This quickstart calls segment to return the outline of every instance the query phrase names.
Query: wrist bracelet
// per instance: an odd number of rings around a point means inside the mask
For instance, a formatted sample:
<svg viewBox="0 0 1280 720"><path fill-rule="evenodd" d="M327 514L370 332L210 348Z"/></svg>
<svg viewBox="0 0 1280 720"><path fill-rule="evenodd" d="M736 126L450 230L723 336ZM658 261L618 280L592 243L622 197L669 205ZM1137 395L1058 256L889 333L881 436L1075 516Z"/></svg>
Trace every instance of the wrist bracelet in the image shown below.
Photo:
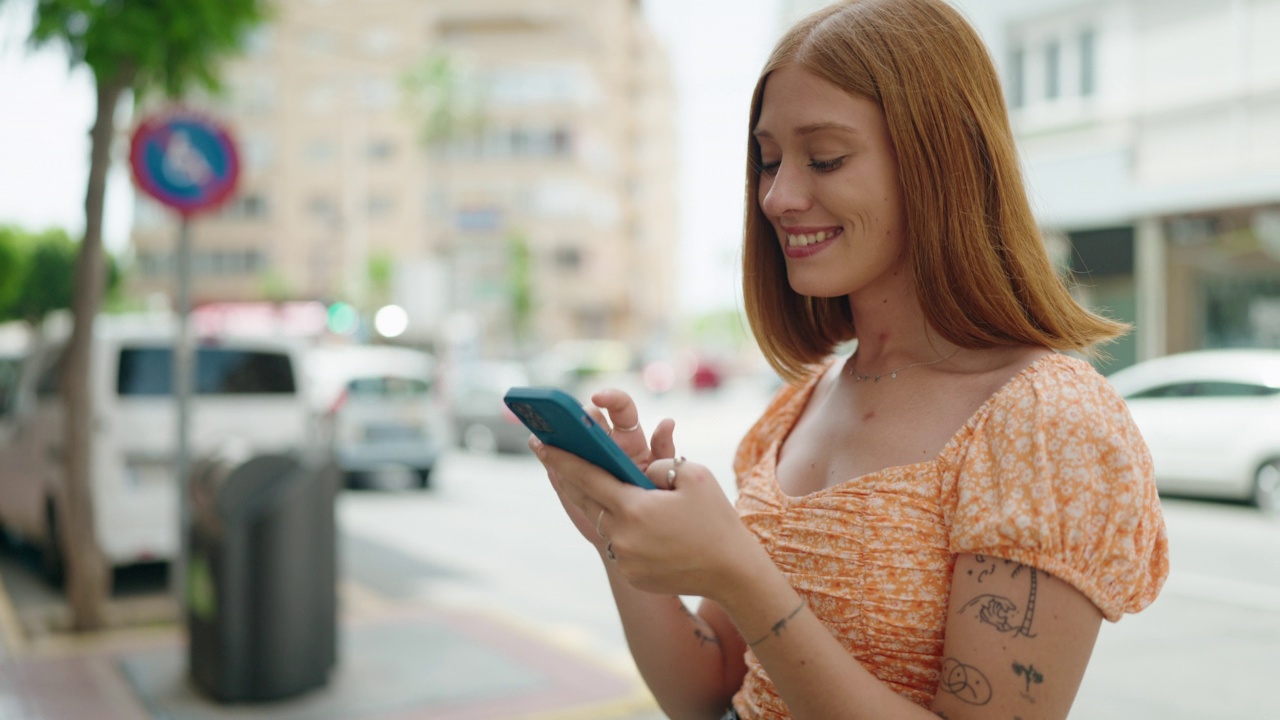
<svg viewBox="0 0 1280 720"><path fill-rule="evenodd" d="M785 627L788 622L800 613L805 606L805 600L802 598L796 607L787 615L775 623L765 635L754 641L747 642L748 647L754 647L772 636L778 636Z"/></svg>

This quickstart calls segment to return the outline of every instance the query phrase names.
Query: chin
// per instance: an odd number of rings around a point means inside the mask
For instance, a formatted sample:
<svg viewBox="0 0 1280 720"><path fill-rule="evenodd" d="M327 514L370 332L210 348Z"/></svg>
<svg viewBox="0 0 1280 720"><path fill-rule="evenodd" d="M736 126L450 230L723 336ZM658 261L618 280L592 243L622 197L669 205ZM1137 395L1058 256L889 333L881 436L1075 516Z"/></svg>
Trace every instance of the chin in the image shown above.
<svg viewBox="0 0 1280 720"><path fill-rule="evenodd" d="M788 283L793 292L805 297L822 298L835 298L848 296L851 291L848 282L836 282L833 278L807 277L798 277L792 273L788 273Z"/></svg>

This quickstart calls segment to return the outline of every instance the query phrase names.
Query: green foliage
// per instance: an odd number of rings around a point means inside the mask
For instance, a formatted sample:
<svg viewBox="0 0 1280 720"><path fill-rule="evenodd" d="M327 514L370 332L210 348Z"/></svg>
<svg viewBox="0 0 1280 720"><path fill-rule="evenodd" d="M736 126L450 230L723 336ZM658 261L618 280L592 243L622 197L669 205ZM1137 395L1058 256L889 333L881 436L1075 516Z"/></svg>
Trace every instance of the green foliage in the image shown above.
<svg viewBox="0 0 1280 720"><path fill-rule="evenodd" d="M2 254L8 254L12 263L7 270L0 270L5 282L4 302L0 306L0 320L21 319L33 324L39 324L49 312L70 307L73 288L74 268L78 246L63 230L49 230L36 234L25 232L17 228L7 227L0 231L0 243L10 248Z"/></svg>
<svg viewBox="0 0 1280 720"><path fill-rule="evenodd" d="M36 0L30 41L35 47L54 42L67 47L72 67L83 63L91 69L99 85L121 81L140 95L153 88L160 88L170 97L179 97L192 83L208 88L218 88L217 61L241 45L242 36L269 16L266 0Z"/></svg>
<svg viewBox="0 0 1280 720"><path fill-rule="evenodd" d="M514 323L517 334L522 336L528 333L533 313L532 267L531 254L527 240L521 233L514 233L507 237L508 253L508 282Z"/></svg>
<svg viewBox="0 0 1280 720"><path fill-rule="evenodd" d="M392 288L395 263L393 257L387 251L374 254L368 261L367 274L370 287L375 297L374 302L379 305L388 301Z"/></svg>
<svg viewBox="0 0 1280 720"><path fill-rule="evenodd" d="M64 230L52 229L34 234L13 226L0 226L0 322L11 320L23 320L38 325L51 311L70 308L73 291L74 270L80 244L72 240ZM108 258L108 294L117 295L122 281L122 275L115 258Z"/></svg>
<svg viewBox="0 0 1280 720"><path fill-rule="evenodd" d="M0 322L11 319L8 315L8 310L19 294L22 275L25 269L25 256L22 236L18 229L10 226L0 226Z"/></svg>
<svg viewBox="0 0 1280 720"><path fill-rule="evenodd" d="M425 146L430 147L471 134L478 134L483 125L483 90L473 78L469 78L448 55L434 51L401 77L402 103L406 112L418 126L420 141Z"/></svg>

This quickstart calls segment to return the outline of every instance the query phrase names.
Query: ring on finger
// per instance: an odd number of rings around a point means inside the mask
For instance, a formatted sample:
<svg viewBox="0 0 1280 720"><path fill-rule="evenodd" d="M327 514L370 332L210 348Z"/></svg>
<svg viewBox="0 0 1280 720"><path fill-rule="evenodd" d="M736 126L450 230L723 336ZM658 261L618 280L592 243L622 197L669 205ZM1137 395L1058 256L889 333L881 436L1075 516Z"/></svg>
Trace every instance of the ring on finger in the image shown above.
<svg viewBox="0 0 1280 720"><path fill-rule="evenodd" d="M687 460L684 456L680 456L673 459L673 466L666 472L666 479L667 489L671 490L675 488L675 483L678 472L678 468Z"/></svg>
<svg viewBox="0 0 1280 720"><path fill-rule="evenodd" d="M602 508L598 517L597 522L595 527L597 532L601 538L605 538L604 532L603 534L602 530L601 525L603 518L605 514L605 510L606 509Z"/></svg>
<svg viewBox="0 0 1280 720"><path fill-rule="evenodd" d="M640 423L638 422L632 426L626 427L618 427L616 426L612 429L617 432L634 432L640 428Z"/></svg>

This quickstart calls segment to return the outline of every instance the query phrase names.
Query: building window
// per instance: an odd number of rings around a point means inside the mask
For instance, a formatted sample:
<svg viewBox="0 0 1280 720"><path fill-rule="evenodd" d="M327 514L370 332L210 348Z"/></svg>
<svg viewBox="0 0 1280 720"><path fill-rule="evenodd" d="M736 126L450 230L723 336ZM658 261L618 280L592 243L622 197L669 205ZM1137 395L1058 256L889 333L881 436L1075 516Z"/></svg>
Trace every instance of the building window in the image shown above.
<svg viewBox="0 0 1280 720"><path fill-rule="evenodd" d="M221 210L220 217L227 219L259 219L267 217L269 213L269 208L267 200L263 195L256 193L246 193L238 196Z"/></svg>
<svg viewBox="0 0 1280 720"><path fill-rule="evenodd" d="M247 169L254 171L261 171L270 166L273 155L273 145L270 138L260 133L250 133L245 136L243 141L244 155Z"/></svg>
<svg viewBox="0 0 1280 720"><path fill-rule="evenodd" d="M1096 90L1096 32L1091 28L1083 29L1079 36L1080 70L1080 93L1082 97L1090 97Z"/></svg>
<svg viewBox="0 0 1280 720"><path fill-rule="evenodd" d="M1013 108L1021 108L1025 103L1025 49L1019 45L1013 51L1010 56L1009 83L1009 90L1010 103Z"/></svg>
<svg viewBox="0 0 1280 720"><path fill-rule="evenodd" d="M321 195L317 195L310 198L307 203L307 210L308 214L316 218L326 220L336 218L335 206L328 197Z"/></svg>
<svg viewBox="0 0 1280 720"><path fill-rule="evenodd" d="M372 160L383 161L391 159L395 154L395 144L390 140L382 138L370 141L366 147L366 156Z"/></svg>
<svg viewBox="0 0 1280 720"><path fill-rule="evenodd" d="M553 261L555 268L559 271L568 273L578 271L582 265L582 253L579 247L571 245L563 245L556 248L553 254Z"/></svg>
<svg viewBox="0 0 1280 720"><path fill-rule="evenodd" d="M193 252L191 258L191 268L194 275L205 276L229 276L251 274L258 272L265 266L265 257L259 250L220 250L216 251ZM174 274L176 258L173 252L143 251L138 253L137 260L139 272L144 276L153 277L168 276Z"/></svg>
<svg viewBox="0 0 1280 720"><path fill-rule="evenodd" d="M369 217L384 217L390 214L394 208L394 201L390 195L379 193L370 195L367 200L367 213Z"/></svg>
<svg viewBox="0 0 1280 720"><path fill-rule="evenodd" d="M552 137L552 149L553 155L560 157L567 156L572 153L572 136L570 130L564 127L558 127L553 130Z"/></svg>
<svg viewBox="0 0 1280 720"><path fill-rule="evenodd" d="M397 89L395 83L387 78L371 76L363 79L358 86L359 99L362 107L370 109L384 109L392 106L397 101Z"/></svg>
<svg viewBox="0 0 1280 720"><path fill-rule="evenodd" d="M260 26L246 35L244 42L244 50L249 57L260 58L269 54L272 49L274 42L274 33L270 27L264 27Z"/></svg>
<svg viewBox="0 0 1280 720"><path fill-rule="evenodd" d="M305 157L308 162L317 164L326 163L334 159L336 155L335 144L331 141L323 139L317 139L309 142L306 147L305 152Z"/></svg>
<svg viewBox="0 0 1280 720"><path fill-rule="evenodd" d="M1054 100L1060 97L1061 93L1061 45L1056 39L1046 44L1045 53L1045 97L1049 100Z"/></svg>
<svg viewBox="0 0 1280 720"><path fill-rule="evenodd" d="M363 35L361 45L366 54L377 57L384 57L393 53L398 46L399 36L394 29L383 27L367 30Z"/></svg>
<svg viewBox="0 0 1280 720"><path fill-rule="evenodd" d="M337 45L336 37L334 33L326 29L313 28L309 30L304 34L303 43L307 51L311 53L324 55L333 54Z"/></svg>

